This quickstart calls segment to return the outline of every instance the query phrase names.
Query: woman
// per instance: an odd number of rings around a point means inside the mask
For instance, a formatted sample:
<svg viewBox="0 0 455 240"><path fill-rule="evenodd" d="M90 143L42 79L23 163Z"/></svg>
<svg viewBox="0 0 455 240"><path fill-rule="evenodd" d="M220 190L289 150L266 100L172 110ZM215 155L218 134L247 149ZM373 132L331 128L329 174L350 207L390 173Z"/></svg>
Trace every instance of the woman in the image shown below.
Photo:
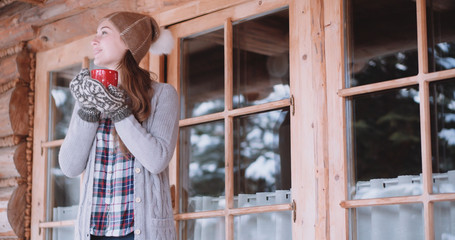
<svg viewBox="0 0 455 240"><path fill-rule="evenodd" d="M172 46L172 36L159 29L154 19L145 15L128 12L116 12L102 19L97 29L97 33L92 42L95 65L119 71L119 88L109 86L108 90L99 82L91 78L88 70L84 69L70 82L70 89L77 102L73 114L68 131L59 153L59 163L64 174L70 177L76 177L84 172L78 217L76 224L76 239L133 239L138 240L175 239L175 231L168 176L168 164L173 154L177 138L179 113L178 98L176 91L172 86L152 81L149 72L140 68L138 64L151 47L167 54L171 49L164 49L163 45Z"/></svg>

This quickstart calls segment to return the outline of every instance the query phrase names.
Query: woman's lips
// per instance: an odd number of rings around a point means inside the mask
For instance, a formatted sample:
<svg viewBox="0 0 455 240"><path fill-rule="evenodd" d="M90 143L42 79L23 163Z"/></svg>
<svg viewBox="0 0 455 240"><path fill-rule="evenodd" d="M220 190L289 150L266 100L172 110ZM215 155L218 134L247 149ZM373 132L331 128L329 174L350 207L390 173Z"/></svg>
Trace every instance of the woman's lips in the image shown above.
<svg viewBox="0 0 455 240"><path fill-rule="evenodd" d="M96 49L92 52L94 52L94 55L96 55L100 53L102 51L100 49Z"/></svg>

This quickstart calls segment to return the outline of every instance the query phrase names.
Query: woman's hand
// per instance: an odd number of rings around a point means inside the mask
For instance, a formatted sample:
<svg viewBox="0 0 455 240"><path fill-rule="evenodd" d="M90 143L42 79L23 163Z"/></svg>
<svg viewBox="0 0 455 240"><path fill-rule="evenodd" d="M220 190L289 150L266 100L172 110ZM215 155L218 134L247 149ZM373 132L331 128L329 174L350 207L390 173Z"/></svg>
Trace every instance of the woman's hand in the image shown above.
<svg viewBox="0 0 455 240"><path fill-rule="evenodd" d="M126 103L127 99L126 93L122 90L111 85L106 89L101 82L91 78L88 69L83 69L70 84L71 91L77 100L83 107L91 109L95 108L97 111L106 113L108 117L112 118L116 122L125 118L131 114L131 111Z"/></svg>
<svg viewBox="0 0 455 240"><path fill-rule="evenodd" d="M69 86L71 92L73 96L79 104L80 108L78 111L78 115L84 120L90 122L97 122L100 117L100 111L96 109L92 96L88 95L85 91L83 91L84 86L83 82L85 77L90 77L90 73L88 69L84 67L79 73L70 83Z"/></svg>

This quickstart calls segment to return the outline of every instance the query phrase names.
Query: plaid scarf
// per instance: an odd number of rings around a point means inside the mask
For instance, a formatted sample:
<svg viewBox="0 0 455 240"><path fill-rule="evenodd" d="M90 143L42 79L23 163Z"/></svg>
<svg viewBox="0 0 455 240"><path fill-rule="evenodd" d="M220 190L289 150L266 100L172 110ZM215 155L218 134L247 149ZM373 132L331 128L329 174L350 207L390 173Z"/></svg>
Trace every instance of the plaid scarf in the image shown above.
<svg viewBox="0 0 455 240"><path fill-rule="evenodd" d="M133 173L134 163L134 157L130 155L124 156L121 152L117 141L115 141L112 133L114 126L111 119L101 119L96 135L96 152L94 172L94 179L91 220L90 233L97 236L124 236L134 231L134 213L133 209L134 199L134 189L133 185L134 177Z"/></svg>

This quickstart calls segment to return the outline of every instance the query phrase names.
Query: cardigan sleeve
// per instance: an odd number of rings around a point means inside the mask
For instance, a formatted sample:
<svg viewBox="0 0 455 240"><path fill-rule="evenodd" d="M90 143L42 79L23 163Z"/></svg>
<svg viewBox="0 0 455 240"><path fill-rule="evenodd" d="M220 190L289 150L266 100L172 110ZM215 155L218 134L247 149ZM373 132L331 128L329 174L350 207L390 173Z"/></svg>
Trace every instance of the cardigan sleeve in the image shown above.
<svg viewBox="0 0 455 240"><path fill-rule="evenodd" d="M62 171L66 176L71 177L75 177L81 174L85 170L88 159L96 134L97 129L99 124L98 122L93 123L82 120L77 113L79 107L77 102L73 111L68 131L66 135L63 143L60 149L59 156L59 161L60 167Z"/></svg>
<svg viewBox="0 0 455 240"><path fill-rule="evenodd" d="M132 115L120 121L115 123L115 127L118 134L128 149L143 166L151 173L157 174L166 169L172 157L176 144L178 132L179 108L179 102L176 90L170 85L166 84L162 84L160 91L155 92L154 98L157 98L153 111L153 119L148 119L147 129L142 126Z"/></svg>

